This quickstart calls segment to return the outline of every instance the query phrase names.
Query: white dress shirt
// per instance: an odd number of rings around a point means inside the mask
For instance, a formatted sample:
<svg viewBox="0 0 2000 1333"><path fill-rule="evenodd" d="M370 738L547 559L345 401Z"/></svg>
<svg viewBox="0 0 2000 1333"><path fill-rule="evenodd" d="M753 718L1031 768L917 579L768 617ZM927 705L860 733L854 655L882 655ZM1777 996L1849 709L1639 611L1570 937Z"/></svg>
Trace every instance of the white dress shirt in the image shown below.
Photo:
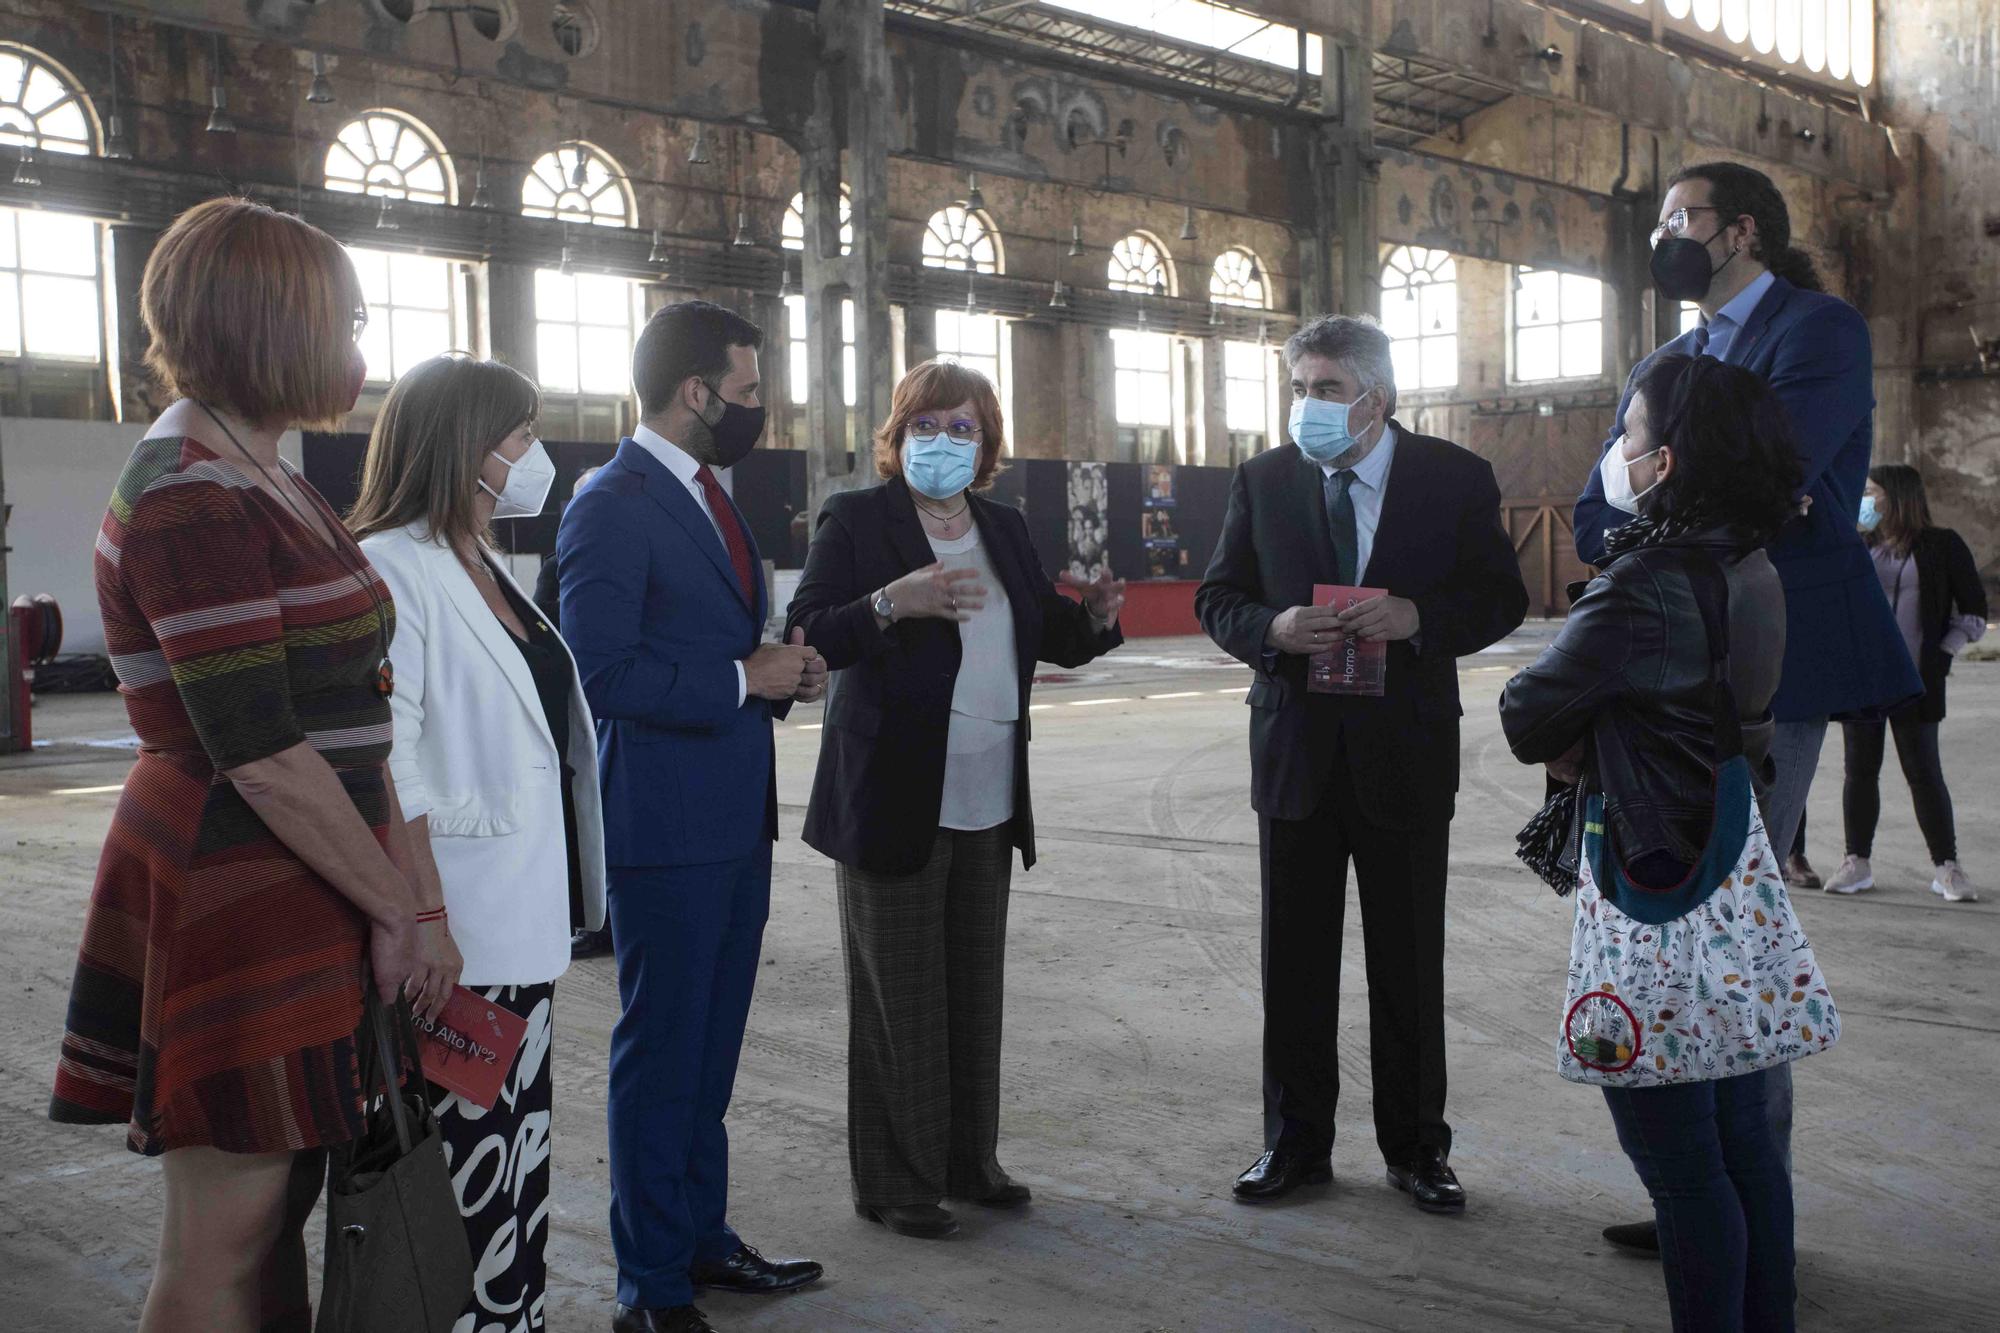
<svg viewBox="0 0 2000 1333"><path fill-rule="evenodd" d="M1707 323L1708 336L1705 353L1720 360L1726 360L1731 345L1775 280L1774 274L1767 271L1755 279L1720 309Z"/></svg>
<svg viewBox="0 0 2000 1333"><path fill-rule="evenodd" d="M1396 444L1396 431L1385 424L1380 440L1365 458L1351 469L1337 469L1330 464L1320 464L1326 483L1323 499L1332 497L1336 473L1345 470L1353 472L1354 479L1348 494L1355 511L1357 545L1356 554L1356 586L1365 586L1375 537L1379 527L1388 476Z"/></svg>
<svg viewBox="0 0 2000 1333"><path fill-rule="evenodd" d="M642 424L635 428L632 437L634 442L658 460L683 485L710 523L726 555L727 543L697 475L702 465L684 450ZM739 708L747 699L747 675L743 662L736 662L739 690Z"/></svg>

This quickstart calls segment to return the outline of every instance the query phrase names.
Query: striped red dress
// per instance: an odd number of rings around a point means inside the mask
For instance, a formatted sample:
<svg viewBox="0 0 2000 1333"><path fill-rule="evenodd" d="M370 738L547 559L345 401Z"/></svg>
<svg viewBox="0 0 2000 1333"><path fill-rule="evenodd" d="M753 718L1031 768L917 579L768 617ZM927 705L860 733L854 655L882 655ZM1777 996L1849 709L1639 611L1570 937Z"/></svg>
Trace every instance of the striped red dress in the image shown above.
<svg viewBox="0 0 2000 1333"><path fill-rule="evenodd" d="M117 485L96 544L95 575L107 642L140 748L107 835L82 939L50 1114L70 1123L129 1123L128 1146L148 1156L195 1144L246 1153L308 1148L353 1139L362 1123L353 1037L361 1015L361 966L368 928L357 909L281 844L220 772L309 741L337 771L356 809L382 839L389 817L384 765L392 743L390 708L374 686L394 617L386 587L351 542L343 562L279 500L191 438L141 441ZM299 480L337 532L337 519Z"/></svg>

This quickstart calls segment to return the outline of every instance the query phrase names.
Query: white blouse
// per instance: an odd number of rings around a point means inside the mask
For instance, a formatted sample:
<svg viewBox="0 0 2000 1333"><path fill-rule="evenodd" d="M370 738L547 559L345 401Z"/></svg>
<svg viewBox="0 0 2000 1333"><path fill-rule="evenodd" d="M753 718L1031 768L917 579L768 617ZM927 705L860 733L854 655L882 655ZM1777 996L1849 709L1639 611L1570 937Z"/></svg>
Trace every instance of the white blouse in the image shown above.
<svg viewBox="0 0 2000 1333"><path fill-rule="evenodd" d="M974 568L987 592L984 605L959 626L963 656L955 681L949 725L940 827L962 831L981 831L1009 822L1014 814L1015 729L1019 719L1017 645L1010 601L974 526L962 537L947 540L929 536L932 551L948 569Z"/></svg>

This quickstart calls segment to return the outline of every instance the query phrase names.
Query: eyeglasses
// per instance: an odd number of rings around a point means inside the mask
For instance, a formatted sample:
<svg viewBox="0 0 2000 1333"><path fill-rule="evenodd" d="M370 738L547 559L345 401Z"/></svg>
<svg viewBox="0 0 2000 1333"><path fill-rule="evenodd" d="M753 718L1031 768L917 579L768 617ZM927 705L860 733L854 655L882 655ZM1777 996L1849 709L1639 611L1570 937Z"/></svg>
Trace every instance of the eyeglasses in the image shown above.
<svg viewBox="0 0 2000 1333"><path fill-rule="evenodd" d="M357 341L361 338L369 322L370 315L368 307L364 304L356 307L353 313L352 338Z"/></svg>
<svg viewBox="0 0 2000 1333"><path fill-rule="evenodd" d="M983 434L977 422L961 418L945 421L929 416L919 416L911 422L911 432L921 435L934 435L941 432L957 443L966 444L978 441Z"/></svg>
<svg viewBox="0 0 2000 1333"><path fill-rule="evenodd" d="M1710 211L1719 213L1723 211L1714 206L1683 206L1677 208L1659 225L1650 234L1650 245L1656 248L1666 237L1678 237L1684 235L1689 220L1689 213L1696 211Z"/></svg>

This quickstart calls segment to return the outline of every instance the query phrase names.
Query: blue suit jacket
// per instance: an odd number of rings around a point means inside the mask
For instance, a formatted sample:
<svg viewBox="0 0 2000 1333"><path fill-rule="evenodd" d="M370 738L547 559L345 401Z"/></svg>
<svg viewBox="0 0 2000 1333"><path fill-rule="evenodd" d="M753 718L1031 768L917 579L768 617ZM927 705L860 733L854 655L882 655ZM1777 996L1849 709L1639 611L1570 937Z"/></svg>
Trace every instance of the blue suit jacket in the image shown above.
<svg viewBox="0 0 2000 1333"><path fill-rule="evenodd" d="M626 437L614 457L573 500L560 524L557 547L562 632L573 651L598 728L607 863L614 866L684 865L743 859L777 834L772 717L787 711L752 695L739 705L737 663L755 651L768 613L758 552L744 524L758 578L754 602L746 600L716 529L687 490L659 460Z"/></svg>
<svg viewBox="0 0 2000 1333"><path fill-rule="evenodd" d="M1861 313L1834 296L1803 290L1778 277L1729 345L1725 360L1761 375L1787 407L1806 475L1801 494L1813 497L1808 515L1791 523L1767 549L1786 593L1786 644L1782 677L1771 711L1779 722L1881 712L1920 695L1922 687L1855 524L1872 448L1873 370L1870 334ZM1594 469L1573 511L1577 554L1587 565L1605 564L1604 534L1629 518L1605 502L1599 473ZM1623 432L1626 409L1639 376L1659 355L1696 353L1696 334L1691 330L1658 349L1636 367L1623 392L1606 450Z"/></svg>

